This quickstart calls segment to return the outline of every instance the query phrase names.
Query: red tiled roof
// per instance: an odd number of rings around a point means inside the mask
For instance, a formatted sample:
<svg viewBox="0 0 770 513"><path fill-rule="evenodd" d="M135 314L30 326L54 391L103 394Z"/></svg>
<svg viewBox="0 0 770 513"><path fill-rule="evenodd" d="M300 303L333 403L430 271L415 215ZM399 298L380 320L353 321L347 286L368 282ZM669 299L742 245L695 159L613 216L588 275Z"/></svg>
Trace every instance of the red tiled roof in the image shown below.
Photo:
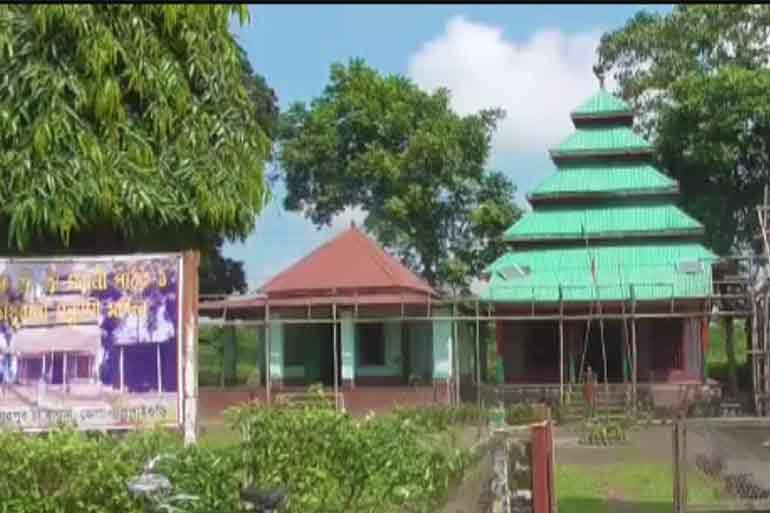
<svg viewBox="0 0 770 513"><path fill-rule="evenodd" d="M351 291L373 289L392 289L414 291L436 295L435 291L424 281L404 266L395 258L389 255L364 233L353 226L330 241L322 245L293 265L270 280L259 291L269 297L292 295L313 296L322 291Z"/></svg>
<svg viewBox="0 0 770 513"><path fill-rule="evenodd" d="M263 308L269 302L271 308L278 307L305 307L309 304L313 306L322 306L335 304L339 306L370 305L380 306L393 305L427 305L430 301L428 294L413 292L406 292L402 294L393 292L392 293L352 295L348 294L336 296L322 296L309 298L303 297L283 297L270 299L263 297L236 299L229 299L201 302L199 307L202 312L219 310L225 308L232 310L256 308ZM439 299L437 305L441 304Z"/></svg>

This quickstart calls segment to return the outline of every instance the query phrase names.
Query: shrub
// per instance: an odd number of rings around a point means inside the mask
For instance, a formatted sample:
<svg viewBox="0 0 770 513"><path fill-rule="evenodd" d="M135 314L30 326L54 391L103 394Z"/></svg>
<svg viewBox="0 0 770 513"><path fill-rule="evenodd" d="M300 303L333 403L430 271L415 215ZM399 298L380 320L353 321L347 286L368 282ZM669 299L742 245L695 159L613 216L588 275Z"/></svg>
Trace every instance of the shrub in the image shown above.
<svg viewBox="0 0 770 513"><path fill-rule="evenodd" d="M628 438L628 431L632 425L632 421L627 418L615 419L603 417L596 417L584 420L581 431L580 443L584 445L599 446L611 446L621 444L627 442Z"/></svg>
<svg viewBox="0 0 770 513"><path fill-rule="evenodd" d="M517 403L511 405L506 408L506 423L510 425L518 425L530 423L534 421L534 409L531 403Z"/></svg>
<svg viewBox="0 0 770 513"><path fill-rule="evenodd" d="M461 476L469 457L465 450L446 451L425 441L429 432L425 426L443 424L447 417L407 415L401 409L401 415L378 417L359 422L337 411L308 405L304 408L278 408L264 409L246 406L235 411L235 420L244 435L241 451L242 463L252 480L260 486L281 486L289 489L287 511L299 513L330 513L354 511L428 511L446 496L451 482Z"/></svg>

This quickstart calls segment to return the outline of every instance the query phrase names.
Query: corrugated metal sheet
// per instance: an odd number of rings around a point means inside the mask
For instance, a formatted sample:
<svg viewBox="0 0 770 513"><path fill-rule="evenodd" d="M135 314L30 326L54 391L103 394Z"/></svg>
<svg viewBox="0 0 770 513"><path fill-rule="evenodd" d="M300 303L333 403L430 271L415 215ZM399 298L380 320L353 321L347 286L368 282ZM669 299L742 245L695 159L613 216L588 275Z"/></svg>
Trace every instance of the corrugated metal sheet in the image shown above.
<svg viewBox="0 0 770 513"><path fill-rule="evenodd" d="M651 145L627 126L579 128L559 145L551 151L552 155L561 155L585 153L589 154L598 153L607 154L615 152L620 153L631 150L651 150Z"/></svg>
<svg viewBox="0 0 770 513"><path fill-rule="evenodd" d="M537 240L582 237L583 232L590 237L604 236L611 237L627 234L649 232L666 232L699 231L703 229L700 223L673 205L631 205L627 206L593 206L586 208L571 208L567 207L549 208L540 208L527 214L504 233L504 239L510 241Z"/></svg>
<svg viewBox="0 0 770 513"><path fill-rule="evenodd" d="M530 195L534 198L545 196L591 193L662 192L674 192L678 190L676 181L666 176L649 164L633 165L586 165L560 168L559 172L554 173L541 182Z"/></svg>
<svg viewBox="0 0 770 513"><path fill-rule="evenodd" d="M603 89L602 89L571 112L574 117L585 116L599 117L603 115L611 115L620 113L625 114L631 114L632 110L630 106L621 99L616 96L611 94Z"/></svg>
<svg viewBox="0 0 770 513"><path fill-rule="evenodd" d="M636 246L617 246L605 247L534 250L508 253L487 268L491 275L489 287L482 297L487 300L502 302L537 302L558 301L560 289L564 301L618 300L631 298L631 284L636 300L655 300L671 298L695 298L707 296L712 290L710 263L717 259L715 255L699 244L649 244ZM678 271L676 266L679 262L696 260L704 264L701 272L688 274ZM498 272L515 264L521 268L528 267L530 271L527 276L506 279ZM593 282L591 267L591 256L596 261L597 287Z"/></svg>

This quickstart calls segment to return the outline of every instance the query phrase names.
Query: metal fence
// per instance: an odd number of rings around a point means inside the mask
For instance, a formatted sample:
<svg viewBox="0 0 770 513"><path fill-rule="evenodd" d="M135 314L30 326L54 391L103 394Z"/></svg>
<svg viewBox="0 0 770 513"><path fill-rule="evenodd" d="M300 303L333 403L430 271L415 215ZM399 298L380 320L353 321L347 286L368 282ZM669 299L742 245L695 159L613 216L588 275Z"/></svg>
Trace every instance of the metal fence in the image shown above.
<svg viewBox="0 0 770 513"><path fill-rule="evenodd" d="M727 417L706 419L682 418L675 421L673 427L673 443L674 513L697 512L752 511L770 511L770 424L767 419Z"/></svg>

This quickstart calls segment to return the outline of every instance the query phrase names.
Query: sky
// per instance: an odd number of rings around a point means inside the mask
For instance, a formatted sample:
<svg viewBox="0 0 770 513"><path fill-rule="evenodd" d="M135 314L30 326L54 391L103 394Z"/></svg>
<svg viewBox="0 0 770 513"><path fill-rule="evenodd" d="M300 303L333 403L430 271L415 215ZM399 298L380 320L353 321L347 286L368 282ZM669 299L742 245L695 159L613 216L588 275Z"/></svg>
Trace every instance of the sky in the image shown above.
<svg viewBox="0 0 770 513"><path fill-rule="evenodd" d="M251 22L243 26L234 24L233 31L247 53L253 67L277 93L282 111L296 101L308 102L319 95L328 81L330 64L360 57L383 74L405 74L428 92L440 86L450 88L453 108L462 115L490 107L502 107L507 113L494 136L489 168L505 172L517 186L516 201L527 209L526 194L555 169L546 152L571 133L570 111L596 91L599 85L592 71L599 39L604 32L619 28L641 9L666 12L670 6L601 5L251 5ZM299 213L283 211L282 202L286 191L280 181L272 188L273 198L257 221L255 231L243 242L228 243L223 250L226 256L243 261L250 290L256 290L261 284L349 226L352 220L360 224L365 214L355 208L338 215L330 226L319 229Z"/></svg>

